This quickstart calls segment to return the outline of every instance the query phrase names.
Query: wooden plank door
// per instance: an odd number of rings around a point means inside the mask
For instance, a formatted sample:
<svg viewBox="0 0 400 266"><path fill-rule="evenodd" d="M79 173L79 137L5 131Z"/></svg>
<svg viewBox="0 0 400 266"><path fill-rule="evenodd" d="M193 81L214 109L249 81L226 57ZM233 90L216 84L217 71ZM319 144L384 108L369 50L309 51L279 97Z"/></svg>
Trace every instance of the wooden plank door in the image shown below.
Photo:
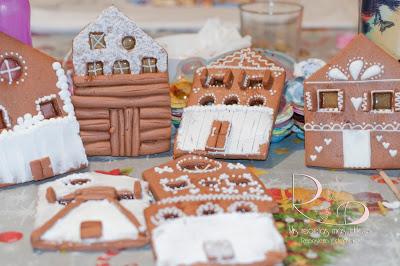
<svg viewBox="0 0 400 266"><path fill-rule="evenodd" d="M139 142L140 144L139 135L140 120L139 117L139 108L126 108L124 109L110 109L111 139L111 148L112 156L139 156Z"/></svg>

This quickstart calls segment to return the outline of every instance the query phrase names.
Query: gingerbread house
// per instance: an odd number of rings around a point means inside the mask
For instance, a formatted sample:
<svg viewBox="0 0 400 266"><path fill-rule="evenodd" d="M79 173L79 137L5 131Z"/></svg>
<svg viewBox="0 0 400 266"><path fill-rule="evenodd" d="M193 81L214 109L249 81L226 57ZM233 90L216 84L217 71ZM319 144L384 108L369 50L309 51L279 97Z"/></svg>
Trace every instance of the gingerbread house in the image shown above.
<svg viewBox="0 0 400 266"><path fill-rule="evenodd" d="M263 160L267 157L272 130L279 106L285 80L285 71L258 51L248 48L236 52L212 63L206 67L199 68L195 73L193 89L188 101L188 107L184 109L182 120L175 142L174 153L175 157L190 153L205 155L216 158L243 159L252 159Z"/></svg>
<svg viewBox="0 0 400 266"><path fill-rule="evenodd" d="M82 30L73 42L74 84L76 88L72 99L80 126L82 139L88 155L136 156L163 152L170 150L170 138L171 134L170 119L170 103L167 66L167 52L132 21L113 6L104 10L95 21Z"/></svg>
<svg viewBox="0 0 400 266"><path fill-rule="evenodd" d="M71 103L69 88L66 75L60 64L50 57L33 48L22 43L15 39L0 32L0 167L0 186L4 186L34 180L39 180L85 167L88 163L79 133L79 125L76 119L74 109Z"/></svg>
<svg viewBox="0 0 400 266"><path fill-rule="evenodd" d="M314 166L336 168L379 169L400 167L400 144L398 140L400 136L400 64L388 54L363 35L359 35L324 67L305 81L305 161L307 166Z"/></svg>
<svg viewBox="0 0 400 266"><path fill-rule="evenodd" d="M150 202L150 197L147 192L147 184L139 179L127 176L114 176L91 172L80 174L74 174L39 186L37 207L35 219L35 229L32 233L31 238L32 246L37 249L52 250L100 250L119 249L143 246L149 243L150 238L147 232L143 212Z"/></svg>
<svg viewBox="0 0 400 266"><path fill-rule="evenodd" d="M146 222L152 237L152 246L158 265L216 265L270 266L280 264L287 254L283 239L276 228L270 210L264 206L264 202L254 201L235 201L219 199L193 202L182 202L178 204L158 204L148 207L145 211ZM174 243L173 248L170 243Z"/></svg>

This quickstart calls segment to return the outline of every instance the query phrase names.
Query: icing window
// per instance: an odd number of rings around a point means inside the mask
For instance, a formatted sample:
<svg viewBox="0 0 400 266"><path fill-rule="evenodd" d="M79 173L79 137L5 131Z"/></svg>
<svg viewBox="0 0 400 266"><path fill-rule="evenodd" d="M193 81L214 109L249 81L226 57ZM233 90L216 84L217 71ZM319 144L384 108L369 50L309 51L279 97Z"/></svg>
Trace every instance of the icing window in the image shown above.
<svg viewBox="0 0 400 266"><path fill-rule="evenodd" d="M122 39L122 45L125 49L129 51L130 50L134 49L136 45L136 39L132 36L127 36Z"/></svg>
<svg viewBox="0 0 400 266"><path fill-rule="evenodd" d="M106 48L105 35L104 33L100 32L92 32L90 33L89 34L89 39L90 47L92 50L97 49L101 49Z"/></svg>
<svg viewBox="0 0 400 266"><path fill-rule="evenodd" d="M230 95L230 96L224 99L223 104L228 105L235 105L239 104L240 101L238 96L236 95Z"/></svg>
<svg viewBox="0 0 400 266"><path fill-rule="evenodd" d="M249 101L249 106L264 106L265 104L265 99L262 97L252 97Z"/></svg>
<svg viewBox="0 0 400 266"><path fill-rule="evenodd" d="M228 135L230 130L231 124L229 121L222 121L214 120L212 124L211 131L207 141L206 148L206 150L211 151L221 151L225 150L225 147Z"/></svg>
<svg viewBox="0 0 400 266"><path fill-rule="evenodd" d="M87 63L87 75L90 76L96 76L103 75L103 63L100 61L95 61L97 62L93 62Z"/></svg>
<svg viewBox="0 0 400 266"><path fill-rule="evenodd" d="M157 65L157 59L155 58L150 57L146 57L142 59L142 73L156 73L158 72Z"/></svg>
<svg viewBox="0 0 400 266"><path fill-rule="evenodd" d="M233 74L231 70L227 70L221 73L211 74L206 77L204 85L206 87L223 87L229 89L231 86L233 82L233 78L234 78Z"/></svg>
<svg viewBox="0 0 400 266"><path fill-rule="evenodd" d="M215 241L213 240L208 240L203 243L203 249L206 256L209 262L214 263L224 263L228 262L233 259L234 259L235 256L233 247L230 241L226 240L219 240Z"/></svg>
<svg viewBox="0 0 400 266"><path fill-rule="evenodd" d="M214 105L215 103L215 99L214 97L210 95L205 95L207 96L202 97L199 102L199 104L203 106L207 106Z"/></svg>
<svg viewBox="0 0 400 266"><path fill-rule="evenodd" d="M0 110L0 131L7 128L7 125L5 119L4 114L2 110Z"/></svg>
<svg viewBox="0 0 400 266"><path fill-rule="evenodd" d="M248 74L245 72L242 73L242 77L240 83L239 81L241 89L259 89L263 88L267 89L270 78L270 73L271 72L267 71L263 74L259 75L252 75Z"/></svg>
<svg viewBox="0 0 400 266"><path fill-rule="evenodd" d="M116 60L113 66L113 74L129 74L131 73L130 69L130 65L128 61L126 60L118 60L117 62Z"/></svg>
<svg viewBox="0 0 400 266"><path fill-rule="evenodd" d="M378 111L383 111L387 110L391 111L393 108L393 92L373 92L372 97L372 109Z"/></svg>
<svg viewBox="0 0 400 266"><path fill-rule="evenodd" d="M322 91L324 92L319 92L319 109L337 109L339 108L338 91Z"/></svg>
<svg viewBox="0 0 400 266"><path fill-rule="evenodd" d="M102 222L100 221L85 221L81 223L80 228L80 233L81 239L96 239L101 237L102 235Z"/></svg>
<svg viewBox="0 0 400 266"><path fill-rule="evenodd" d="M23 70L18 61L14 59L10 58L5 58L0 64L0 77L2 81L6 81L10 84L19 80L22 75Z"/></svg>
<svg viewBox="0 0 400 266"><path fill-rule="evenodd" d="M218 162L207 158L199 157L195 156L195 157L188 159L184 159L178 162L177 165L178 170L181 171L192 173L199 173L212 172L217 170L221 168L221 163Z"/></svg>
<svg viewBox="0 0 400 266"><path fill-rule="evenodd" d="M46 101L39 104L40 108L40 111L46 120L47 119L58 117L61 116L61 112L59 108L58 107L57 102L54 100L49 100L51 101Z"/></svg>

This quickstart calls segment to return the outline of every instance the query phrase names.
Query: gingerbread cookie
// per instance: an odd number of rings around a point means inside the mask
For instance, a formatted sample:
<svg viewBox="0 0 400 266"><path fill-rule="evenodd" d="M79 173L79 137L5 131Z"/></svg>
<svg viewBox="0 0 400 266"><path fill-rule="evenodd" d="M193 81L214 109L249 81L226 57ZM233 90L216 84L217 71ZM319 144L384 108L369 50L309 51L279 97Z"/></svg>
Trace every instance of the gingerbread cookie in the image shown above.
<svg viewBox="0 0 400 266"><path fill-rule="evenodd" d="M206 157L195 155L186 155L162 165L152 168L143 172L143 177L149 184L150 189L156 200L161 200L169 198L174 198L170 200L189 200L194 199L199 200L204 199L212 195L216 195L222 199L223 197L234 196L238 199L246 198L253 199L269 198L266 194L266 188L259 178L254 175L247 167L240 163L230 163L214 160Z"/></svg>
<svg viewBox="0 0 400 266"><path fill-rule="evenodd" d="M271 209L264 202L256 201L233 201L220 200L216 201L207 201L192 203L183 202L175 205L161 204L151 206L145 210L146 220L152 236L152 246L158 265L258 265L262 266L275 265L281 262L286 255L285 245L282 237L275 227L272 215L268 213Z"/></svg>
<svg viewBox="0 0 400 266"><path fill-rule="evenodd" d="M122 156L137 156L164 152L170 150L171 124L171 115L166 51L132 21L119 11L116 7L112 6L104 10L96 20L81 31L73 42L74 84L76 88L72 99L80 126L81 134L87 154L93 156L99 155Z"/></svg>
<svg viewBox="0 0 400 266"><path fill-rule="evenodd" d="M363 35L357 35L351 43L336 56L324 67L305 81L305 90L304 94L305 102L305 161L307 166L314 166L336 168L373 169L400 168L400 144L398 140L400 135L400 65L395 59Z"/></svg>
<svg viewBox="0 0 400 266"><path fill-rule="evenodd" d="M87 166L88 162L79 133L79 125L76 119L73 105L71 103L69 87L65 73L61 65L52 58L31 47L26 45L15 39L0 32L0 167L0 187L35 180L40 180L82 168Z"/></svg>
<svg viewBox="0 0 400 266"><path fill-rule="evenodd" d="M148 192L147 183L135 178L127 176L113 176L96 173L85 173L81 174L74 174L39 186L35 228L31 236L31 243L34 248L48 250L99 250L118 249L143 246L149 243L150 239L146 229L143 212L145 208L149 206L151 199Z"/></svg>
<svg viewBox="0 0 400 266"><path fill-rule="evenodd" d="M199 68L195 74L192 92L189 97L188 107L184 109L180 126L176 138L173 156L178 157L183 154L192 153L218 158L241 159L252 159L263 160L267 157L272 131L278 111L285 80L285 71L259 52L251 49L242 49L205 67Z"/></svg>

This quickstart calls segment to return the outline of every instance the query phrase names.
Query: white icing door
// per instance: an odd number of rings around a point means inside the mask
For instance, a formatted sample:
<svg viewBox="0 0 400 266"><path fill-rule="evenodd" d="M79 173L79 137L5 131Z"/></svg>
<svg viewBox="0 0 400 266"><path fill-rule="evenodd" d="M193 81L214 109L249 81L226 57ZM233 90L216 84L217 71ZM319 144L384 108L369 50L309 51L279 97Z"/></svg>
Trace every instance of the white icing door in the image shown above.
<svg viewBox="0 0 400 266"><path fill-rule="evenodd" d="M343 130L343 145L344 163L344 167L349 168L369 168L371 165L371 152L370 131L364 130Z"/></svg>

